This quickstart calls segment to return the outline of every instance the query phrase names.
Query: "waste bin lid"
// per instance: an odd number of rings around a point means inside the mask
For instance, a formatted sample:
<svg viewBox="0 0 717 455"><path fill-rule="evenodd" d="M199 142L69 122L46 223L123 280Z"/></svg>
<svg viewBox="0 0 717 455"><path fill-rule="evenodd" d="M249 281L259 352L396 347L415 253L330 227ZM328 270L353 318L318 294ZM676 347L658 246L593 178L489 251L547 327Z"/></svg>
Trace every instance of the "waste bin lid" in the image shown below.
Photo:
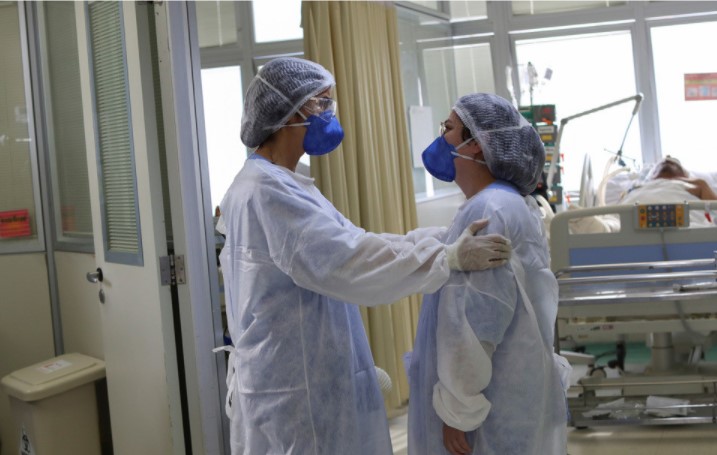
<svg viewBox="0 0 717 455"><path fill-rule="evenodd" d="M67 391L104 377L105 373L105 365L103 361L84 355L76 353L72 353L59 356L16 371L2 378L2 384L8 394L24 401L35 401Z"/></svg>

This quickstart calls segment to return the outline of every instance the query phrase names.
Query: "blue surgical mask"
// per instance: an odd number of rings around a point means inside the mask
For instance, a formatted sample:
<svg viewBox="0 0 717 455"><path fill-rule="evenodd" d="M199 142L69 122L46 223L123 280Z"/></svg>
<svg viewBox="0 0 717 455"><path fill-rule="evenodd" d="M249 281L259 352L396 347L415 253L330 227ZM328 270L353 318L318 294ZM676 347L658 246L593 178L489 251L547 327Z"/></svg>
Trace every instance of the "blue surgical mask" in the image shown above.
<svg viewBox="0 0 717 455"><path fill-rule="evenodd" d="M335 116L333 111L327 110L318 115L310 115L305 122L286 125L291 127L300 126L306 126L307 128L303 143L303 148L307 154L317 156L326 154L336 149L342 141L344 136L344 132L338 120ZM304 116L300 111L299 115Z"/></svg>
<svg viewBox="0 0 717 455"><path fill-rule="evenodd" d="M427 147L422 154L422 160L426 169L431 175L440 180L448 182L452 182L455 178L456 169L454 162L455 157L463 158L483 164L487 164L485 161L474 159L457 153L458 148L459 149L474 139L470 138L455 147L447 142L444 136L439 136L436 140Z"/></svg>

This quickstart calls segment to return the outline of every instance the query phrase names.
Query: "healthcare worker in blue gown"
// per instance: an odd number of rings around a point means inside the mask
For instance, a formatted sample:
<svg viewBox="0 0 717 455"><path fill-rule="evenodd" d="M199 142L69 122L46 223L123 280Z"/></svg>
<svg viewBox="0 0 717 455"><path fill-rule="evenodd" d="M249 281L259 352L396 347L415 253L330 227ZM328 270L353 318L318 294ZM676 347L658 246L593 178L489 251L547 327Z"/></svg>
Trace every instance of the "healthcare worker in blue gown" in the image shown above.
<svg viewBox="0 0 717 455"><path fill-rule="evenodd" d="M472 94L459 98L442 127L441 135L422 154L426 170L443 181L455 181L467 197L443 239L452 243L475 218L490 218L490 224L481 232L500 234L512 241L513 253L508 266L472 273L452 272L448 281L437 292L424 296L409 371L410 390L408 429L408 454L413 455L473 454L488 455L565 455L567 417L565 391L570 368L565 359L553 354L554 323L558 305L558 285L550 269L549 255L539 208L530 194L536 187L544 167L545 151L537 133L511 104L504 99L490 94Z"/></svg>
<svg viewBox="0 0 717 455"><path fill-rule="evenodd" d="M231 454L362 455L387 455L392 453L387 421L373 361L357 305L387 304L415 292L434 292L446 282L452 269L474 270L504 265L510 256L510 245L499 235L477 237L472 234L486 222L473 223L456 242L446 245L436 238L442 231L438 229L415 230L405 236L364 232L340 214L307 177L294 173L302 154L321 155L336 149L344 135L336 116L336 104L330 95L335 80L321 65L302 59L280 58L266 63L249 85L246 95L240 135L244 145L256 149L235 179L222 202L220 226L227 238L220 256L225 289L227 320L233 346L224 347L229 351L227 412L231 418Z"/></svg>

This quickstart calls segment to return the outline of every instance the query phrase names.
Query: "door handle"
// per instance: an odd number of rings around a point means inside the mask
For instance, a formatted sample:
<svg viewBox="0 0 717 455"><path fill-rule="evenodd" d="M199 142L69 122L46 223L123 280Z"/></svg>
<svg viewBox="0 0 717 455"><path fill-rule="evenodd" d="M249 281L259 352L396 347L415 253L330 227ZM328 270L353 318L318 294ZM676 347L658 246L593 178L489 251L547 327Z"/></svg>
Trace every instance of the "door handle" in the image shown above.
<svg viewBox="0 0 717 455"><path fill-rule="evenodd" d="M86 278L89 282L93 283L102 282L103 280L103 274L102 269L98 267L95 272L89 272L86 274Z"/></svg>

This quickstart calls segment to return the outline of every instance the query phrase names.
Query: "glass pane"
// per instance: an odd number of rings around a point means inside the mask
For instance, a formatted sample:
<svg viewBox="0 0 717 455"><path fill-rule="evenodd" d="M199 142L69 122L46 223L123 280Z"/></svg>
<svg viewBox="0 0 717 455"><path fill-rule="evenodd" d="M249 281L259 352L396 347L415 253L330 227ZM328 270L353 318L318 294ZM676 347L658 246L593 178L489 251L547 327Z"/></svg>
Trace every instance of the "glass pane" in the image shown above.
<svg viewBox="0 0 717 455"><path fill-rule="evenodd" d="M606 34L576 35L549 39L518 41L516 45L517 57L521 79L521 106L554 104L557 120L600 107L636 94L631 38L629 32L619 32ZM564 170L562 187L566 191L579 191L585 154L589 155L598 181L602 178L602 172L608 159L617 152L630 122L634 102L627 102L617 106L571 120L564 127L560 150ZM638 123L634 118L622 153L641 162L641 153ZM528 62L535 68L535 77L529 78L527 74Z"/></svg>
<svg viewBox="0 0 717 455"><path fill-rule="evenodd" d="M243 109L243 97L241 83L241 74L239 66L204 69L201 72L208 159L212 206L217 208L236 175L242 167L246 158L246 149L240 139L240 128Z"/></svg>
<svg viewBox="0 0 717 455"><path fill-rule="evenodd" d="M103 224L104 228L105 260L111 262L141 264L143 259L139 223L139 216L130 121L126 64L123 43L121 4L114 2L95 2L88 5L93 84L94 88L97 130Z"/></svg>
<svg viewBox="0 0 717 455"><path fill-rule="evenodd" d="M45 114L47 118L47 138L52 168L51 175L55 206L56 219L62 221L57 223L57 236L60 241L86 239L87 245L92 245L92 225L81 95L75 17L75 5L71 2L43 2L42 15L44 26L44 36L42 41L45 70L43 80L45 96Z"/></svg>
<svg viewBox="0 0 717 455"><path fill-rule="evenodd" d="M39 214L35 208L35 198L33 184L33 164L26 94L23 66L21 38L17 2L1 2L0 7L0 233L0 244L17 240L26 240L37 237L36 225Z"/></svg>
<svg viewBox="0 0 717 455"><path fill-rule="evenodd" d="M476 45L435 49L428 49L424 51L424 62L427 98L427 105L431 106L433 113L433 138L437 137L439 123L447 118L457 98L466 94L478 92L495 93L490 47L488 43ZM439 191L443 189L454 189L456 184L441 181L431 177L434 191ZM429 183L426 193L431 194ZM423 164L414 162L415 167Z"/></svg>
<svg viewBox="0 0 717 455"><path fill-rule="evenodd" d="M458 47L454 48L455 71L457 80L457 90L458 96L478 92L495 93L495 88L490 45L486 43L477 45Z"/></svg>
<svg viewBox="0 0 717 455"><path fill-rule="evenodd" d="M255 40L257 43L298 39L303 39L303 30L301 27L301 0L276 0L272 1L260 0L252 0Z"/></svg>
<svg viewBox="0 0 717 455"><path fill-rule="evenodd" d="M409 0L409 3L411 3L435 10L440 11L439 1L423 0Z"/></svg>
<svg viewBox="0 0 717 455"><path fill-rule="evenodd" d="M487 2L484 0L464 0L460 1L450 1L448 4L451 21L458 21L487 18Z"/></svg>
<svg viewBox="0 0 717 455"><path fill-rule="evenodd" d="M419 45L422 41L450 37L450 25L447 21L443 22L435 18L402 8L397 9L403 88L410 135L413 164L413 177L415 193L420 197L435 195L435 191L445 188L457 190L456 184L443 182L433 178L425 171L420 157L421 153L438 135L439 123L448 113L452 102L455 101L456 87L454 56L450 48L424 50Z"/></svg>
<svg viewBox="0 0 717 455"><path fill-rule="evenodd" d="M221 46L237 42L237 31L235 9L235 3L230 1L208 0L196 2L196 12L198 28L199 44L200 48L205 47Z"/></svg>
<svg viewBox="0 0 717 455"><path fill-rule="evenodd" d="M689 169L713 172L717 172L717 139L714 134L715 121L717 114L717 52L706 52L717 39L717 21L693 24L658 27L651 29L662 151L663 155L672 155L679 159ZM687 93L686 82L692 81L696 91Z"/></svg>
<svg viewBox="0 0 717 455"><path fill-rule="evenodd" d="M624 5L626 1L621 1L601 0L603 1L587 0L557 1L536 0L530 0L526 1L512 1L512 10L514 15L529 15L545 13L552 13L592 9L619 6Z"/></svg>

